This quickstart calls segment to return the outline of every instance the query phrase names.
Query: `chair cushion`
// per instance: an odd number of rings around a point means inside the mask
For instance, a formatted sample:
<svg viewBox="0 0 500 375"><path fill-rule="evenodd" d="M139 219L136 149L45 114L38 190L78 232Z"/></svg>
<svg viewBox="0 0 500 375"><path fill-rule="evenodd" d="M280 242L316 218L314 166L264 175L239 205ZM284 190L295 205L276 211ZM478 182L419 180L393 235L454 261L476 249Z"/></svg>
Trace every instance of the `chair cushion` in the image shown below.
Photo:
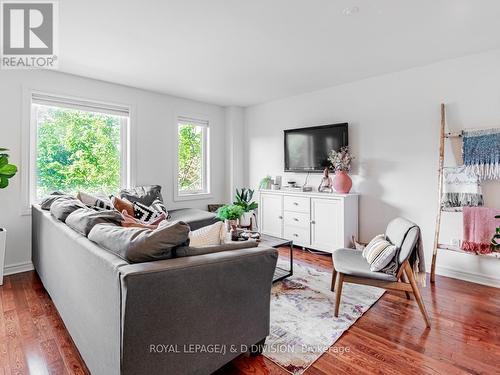
<svg viewBox="0 0 500 375"><path fill-rule="evenodd" d="M198 209L188 208L183 209L178 209L169 211L170 216L170 220L175 221L182 221L186 223L190 226L191 231L213 224L219 221L215 214L210 212Z"/></svg>
<svg viewBox="0 0 500 375"><path fill-rule="evenodd" d="M334 251L332 255L335 269L338 272L348 275L368 278L386 281L397 281L396 277L382 272L375 272L370 270L370 266L362 255L362 251L353 249L340 248Z"/></svg>

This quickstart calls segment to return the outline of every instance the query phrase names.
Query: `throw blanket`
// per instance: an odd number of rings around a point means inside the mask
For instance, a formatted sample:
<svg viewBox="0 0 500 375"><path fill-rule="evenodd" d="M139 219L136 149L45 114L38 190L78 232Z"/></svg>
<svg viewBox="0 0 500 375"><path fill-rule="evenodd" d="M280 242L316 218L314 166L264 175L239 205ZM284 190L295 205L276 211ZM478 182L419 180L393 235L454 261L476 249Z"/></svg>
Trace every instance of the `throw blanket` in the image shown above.
<svg viewBox="0 0 500 375"><path fill-rule="evenodd" d="M443 209L444 208L448 208L470 206L483 206L483 198L481 190L480 183L478 176L467 171L467 166L459 166L457 167L448 167L443 169L443 179L444 177L443 193L441 199Z"/></svg>
<svg viewBox="0 0 500 375"><path fill-rule="evenodd" d="M491 239L496 231L496 225L499 220L494 217L500 214L500 210L483 207L464 207L463 212L463 224L464 238L461 246L462 250L483 254L489 253L492 251L491 246Z"/></svg>
<svg viewBox="0 0 500 375"><path fill-rule="evenodd" d="M410 264L414 273L416 279L424 288L426 285L426 273L424 255L423 241L420 229L419 230L419 237L416 244L416 248L413 252L409 259Z"/></svg>
<svg viewBox="0 0 500 375"><path fill-rule="evenodd" d="M483 130L474 130L464 131L463 136L463 157L467 170L475 174L482 180L500 179L500 129L485 129Z"/></svg>

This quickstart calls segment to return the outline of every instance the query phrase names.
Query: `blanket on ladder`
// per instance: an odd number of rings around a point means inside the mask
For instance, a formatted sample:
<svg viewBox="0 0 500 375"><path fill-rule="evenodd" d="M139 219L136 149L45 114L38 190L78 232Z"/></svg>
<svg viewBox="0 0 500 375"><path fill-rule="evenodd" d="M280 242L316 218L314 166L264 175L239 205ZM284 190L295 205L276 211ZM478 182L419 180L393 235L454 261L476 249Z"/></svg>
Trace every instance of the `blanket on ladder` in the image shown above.
<svg viewBox="0 0 500 375"><path fill-rule="evenodd" d="M478 176L481 180L487 180L500 179L500 129L485 129L481 130L465 130L463 133L463 153L464 163L468 171L473 173Z"/></svg>

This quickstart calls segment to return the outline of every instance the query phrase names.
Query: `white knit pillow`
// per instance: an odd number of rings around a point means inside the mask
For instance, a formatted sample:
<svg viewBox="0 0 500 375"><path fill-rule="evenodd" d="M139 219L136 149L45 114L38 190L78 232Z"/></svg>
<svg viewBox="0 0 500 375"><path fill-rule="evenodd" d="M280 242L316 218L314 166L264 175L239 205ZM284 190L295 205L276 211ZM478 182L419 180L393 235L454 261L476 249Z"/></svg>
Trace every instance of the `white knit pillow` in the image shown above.
<svg viewBox="0 0 500 375"><path fill-rule="evenodd" d="M217 245L221 244L223 241L225 233L225 227L223 222L218 222L208 226L204 227L194 231L191 231L189 235L190 241L190 246L201 247L199 246Z"/></svg>

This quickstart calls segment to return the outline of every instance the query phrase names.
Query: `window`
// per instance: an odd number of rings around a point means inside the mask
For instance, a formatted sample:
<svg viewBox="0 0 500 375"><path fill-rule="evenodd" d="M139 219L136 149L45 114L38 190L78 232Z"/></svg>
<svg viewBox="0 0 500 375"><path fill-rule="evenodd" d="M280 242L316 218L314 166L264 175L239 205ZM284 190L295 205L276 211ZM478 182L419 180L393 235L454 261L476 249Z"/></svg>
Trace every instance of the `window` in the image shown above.
<svg viewBox="0 0 500 375"><path fill-rule="evenodd" d="M129 118L129 108L33 93L31 103L31 135L30 200L34 203L53 191L59 191L67 193L75 193L80 190L93 193L116 194L120 188L128 185L127 154L127 138Z"/></svg>
<svg viewBox="0 0 500 375"><path fill-rule="evenodd" d="M187 196L193 197L193 195L206 194L210 194L209 181L209 156L208 131L209 133L208 121L197 120L188 118L181 117L178 119L177 150L177 197Z"/></svg>

